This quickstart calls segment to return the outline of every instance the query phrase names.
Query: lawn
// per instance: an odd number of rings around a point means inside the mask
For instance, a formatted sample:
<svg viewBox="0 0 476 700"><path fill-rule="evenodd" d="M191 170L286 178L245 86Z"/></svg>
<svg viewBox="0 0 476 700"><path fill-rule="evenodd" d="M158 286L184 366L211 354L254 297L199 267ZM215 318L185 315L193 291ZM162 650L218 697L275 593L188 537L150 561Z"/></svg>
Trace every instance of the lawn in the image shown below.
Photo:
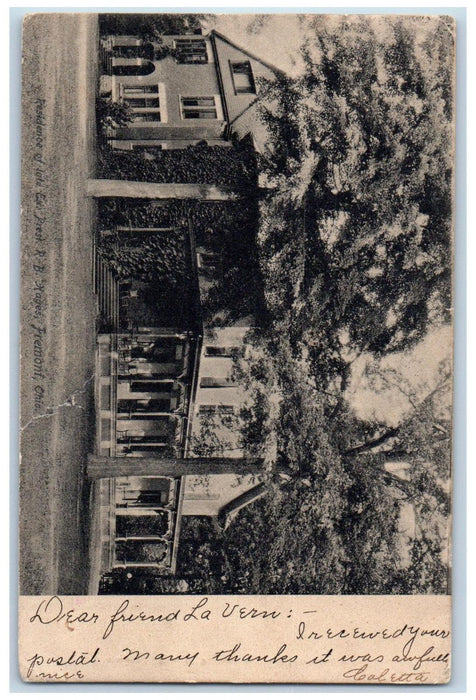
<svg viewBox="0 0 476 700"><path fill-rule="evenodd" d="M20 555L20 587L23 594L63 593L78 594L87 591L88 488L85 478L86 458L94 443L94 365L96 305L91 282L93 239L96 214L94 201L85 195L86 178L95 174L95 127L94 110L97 79L97 16L90 14L56 14L29 15L25 23L23 37L22 134L21 377Z"/></svg>

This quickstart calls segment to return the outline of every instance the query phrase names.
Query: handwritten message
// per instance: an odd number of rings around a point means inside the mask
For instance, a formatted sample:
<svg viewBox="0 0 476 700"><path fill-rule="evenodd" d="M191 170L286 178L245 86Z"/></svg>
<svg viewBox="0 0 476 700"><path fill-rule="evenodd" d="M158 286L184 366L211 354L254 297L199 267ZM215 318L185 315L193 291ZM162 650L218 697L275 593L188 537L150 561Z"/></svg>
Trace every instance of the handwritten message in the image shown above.
<svg viewBox="0 0 476 700"><path fill-rule="evenodd" d="M444 683L450 680L451 637L450 598L445 596L354 596L332 597L241 596L230 598L220 596L134 597L71 597L48 596L20 598L20 669L24 681L91 682L96 681L152 682L272 682L418 684Z"/></svg>

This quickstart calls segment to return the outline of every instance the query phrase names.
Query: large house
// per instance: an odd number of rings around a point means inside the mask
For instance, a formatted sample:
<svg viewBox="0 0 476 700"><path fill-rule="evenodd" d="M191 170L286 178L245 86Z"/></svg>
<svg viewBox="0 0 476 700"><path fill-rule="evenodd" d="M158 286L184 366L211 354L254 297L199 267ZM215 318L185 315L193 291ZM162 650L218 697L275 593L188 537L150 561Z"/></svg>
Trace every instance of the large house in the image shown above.
<svg viewBox="0 0 476 700"><path fill-rule="evenodd" d="M261 79L273 79L279 73L278 69L236 45L218 32L213 31L208 35L163 36L161 42L149 42L133 36L109 36L102 40L103 69L104 73L101 77L101 92L110 94L113 100L125 103L131 108L133 122L126 127L110 130L111 147L129 150L140 150L182 148L203 140L212 145L229 145L231 133L240 138L251 133L258 151L262 149L266 140L266 129L256 117L256 101Z"/></svg>
<svg viewBox="0 0 476 700"><path fill-rule="evenodd" d="M193 312L178 326L141 325L147 321L146 310L136 317L134 309L144 283L137 277L124 282L116 282L118 302L117 325L98 335L96 392L98 407L96 452L99 457L151 458L214 455L237 457L241 454L238 427L240 409L247 397L234 378L234 360L246 350L245 338L250 318L239 319L232 325L215 327L203 321L202 304L221 263L214 254L199 246L190 238L191 295L185 301ZM234 473L177 477L119 476L100 479L98 484L101 521L102 571L123 567L154 566L167 573L175 570L181 516L194 515L217 517L223 524L242 507L262 495L264 488L252 477L238 478Z"/></svg>
<svg viewBox="0 0 476 700"><path fill-rule="evenodd" d="M246 223L227 244L222 233L211 224L203 233L192 222L165 222L162 203L124 202L122 216L99 234L95 276L103 317L97 345L97 426L96 457L136 459L174 457L187 458L199 455L240 457L239 413L247 398L234 377L235 360L246 351L246 335L254 315L243 310L225 323L207 309L211 290L215 292L230 279L230 266L242 265L242 273L248 275L254 238L253 223ZM128 35L102 39L102 57L105 71L101 78L101 91L112 95L112 99L128 103L133 113L133 123L109 132L109 145L115 149L141 152L151 158L160 158L160 150L179 149L205 141L209 147L230 146L230 137L247 138L254 149L262 148L266 132L255 112L260 78L272 78L277 70L215 32L207 36L164 36L162 42L153 44ZM231 473L177 476L130 475L122 473L97 480L101 573L128 567L155 567L159 573L173 573L176 568L181 517L197 515L215 517L224 527L239 510L265 493L259 478ZM169 250L177 275L172 286L157 276L164 250ZM107 255L112 250L131 272L119 275ZM246 242L244 255L234 255Z"/></svg>

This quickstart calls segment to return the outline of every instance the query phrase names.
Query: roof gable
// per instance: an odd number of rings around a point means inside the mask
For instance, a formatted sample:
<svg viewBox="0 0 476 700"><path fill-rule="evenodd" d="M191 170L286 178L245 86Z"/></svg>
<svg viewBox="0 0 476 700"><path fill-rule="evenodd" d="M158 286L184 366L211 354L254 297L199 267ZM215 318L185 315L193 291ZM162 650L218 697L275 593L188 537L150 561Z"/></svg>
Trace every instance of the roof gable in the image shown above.
<svg viewBox="0 0 476 700"><path fill-rule="evenodd" d="M272 79L284 72L243 48L239 46L217 31L213 30L210 35L218 70L228 123L233 128L234 122L241 119L246 112L256 103L259 89L256 83L256 78L263 78ZM251 73L250 90L242 89L237 83L237 67L241 66L249 66ZM256 110L252 110L254 116L250 123L256 122ZM262 126L257 124L257 128Z"/></svg>
<svg viewBox="0 0 476 700"><path fill-rule="evenodd" d="M265 70L270 71L276 75L282 75L283 71L272 64L264 60L242 47L241 47L227 37L216 30L212 30L210 33L210 37L215 37L216 41L228 45L232 49L241 53L245 57L262 65Z"/></svg>

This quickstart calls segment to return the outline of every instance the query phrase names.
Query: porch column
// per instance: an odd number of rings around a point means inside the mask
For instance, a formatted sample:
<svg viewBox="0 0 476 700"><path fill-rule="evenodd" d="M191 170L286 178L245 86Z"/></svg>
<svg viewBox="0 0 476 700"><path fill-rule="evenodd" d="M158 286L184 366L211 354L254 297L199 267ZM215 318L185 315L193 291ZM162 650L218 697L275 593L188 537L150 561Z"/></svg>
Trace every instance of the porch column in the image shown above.
<svg viewBox="0 0 476 700"><path fill-rule="evenodd" d="M88 477L92 479L131 476L158 476L179 477L189 475L214 474L249 474L263 472L263 459L253 458L179 458L152 457L148 458L130 457L113 457L89 455L87 473Z"/></svg>
<svg viewBox="0 0 476 700"><path fill-rule="evenodd" d="M229 201L238 199L236 194L213 185L205 184L157 183L121 180L99 179L87 179L86 191L89 196L98 197L117 197L151 199L191 199L207 201Z"/></svg>

